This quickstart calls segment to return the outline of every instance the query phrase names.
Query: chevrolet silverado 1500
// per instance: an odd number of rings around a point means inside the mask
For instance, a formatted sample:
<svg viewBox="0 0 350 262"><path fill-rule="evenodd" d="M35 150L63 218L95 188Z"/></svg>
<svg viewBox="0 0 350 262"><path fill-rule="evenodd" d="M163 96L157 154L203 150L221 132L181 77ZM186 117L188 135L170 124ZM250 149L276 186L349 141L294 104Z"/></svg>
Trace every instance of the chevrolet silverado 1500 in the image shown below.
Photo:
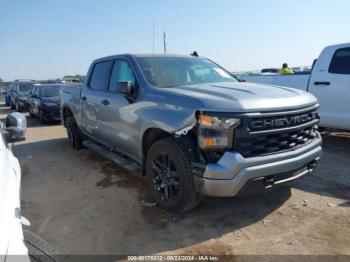
<svg viewBox="0 0 350 262"><path fill-rule="evenodd" d="M317 130L319 119L317 111L319 106L314 96L304 91L289 88L238 82L231 74L215 63L205 58L190 56L160 55L133 55L127 54L107 57L95 60L91 65L82 87L68 86L61 88L61 113L62 121L67 130L70 143L75 149L90 148L111 159L127 169L140 172L146 175L150 190L161 207L173 212L184 212L197 206L202 196L229 197L250 193L255 193L296 179L312 171L321 154L321 137Z"/></svg>

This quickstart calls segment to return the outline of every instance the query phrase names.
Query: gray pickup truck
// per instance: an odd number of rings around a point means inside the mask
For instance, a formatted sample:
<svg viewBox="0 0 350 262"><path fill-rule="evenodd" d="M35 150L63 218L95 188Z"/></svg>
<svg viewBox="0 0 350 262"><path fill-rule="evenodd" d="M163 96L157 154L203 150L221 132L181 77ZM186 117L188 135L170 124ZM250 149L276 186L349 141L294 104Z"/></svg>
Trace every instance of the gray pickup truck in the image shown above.
<svg viewBox="0 0 350 262"><path fill-rule="evenodd" d="M190 56L160 55L133 55L127 54L107 57L93 61L82 86L66 86L61 88L61 111L62 121L67 130L70 143L75 149L90 148L113 160L125 168L145 175L154 199L164 208L172 212L182 212L195 208L199 203L202 196L227 197L257 193L304 176L313 170L321 154L321 137L318 131L318 102L310 93L289 88L239 82L227 71L215 63L205 58Z"/></svg>

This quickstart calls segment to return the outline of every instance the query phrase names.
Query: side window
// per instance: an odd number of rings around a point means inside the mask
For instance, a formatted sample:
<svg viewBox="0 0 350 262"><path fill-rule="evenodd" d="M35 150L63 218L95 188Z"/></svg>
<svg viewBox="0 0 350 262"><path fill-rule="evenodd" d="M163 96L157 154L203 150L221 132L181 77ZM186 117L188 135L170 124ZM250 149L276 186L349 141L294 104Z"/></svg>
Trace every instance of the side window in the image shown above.
<svg viewBox="0 0 350 262"><path fill-rule="evenodd" d="M350 48L344 48L342 49L338 49L335 53L330 64L329 71L329 73L340 74L350 74Z"/></svg>
<svg viewBox="0 0 350 262"><path fill-rule="evenodd" d="M94 67L90 81L90 87L95 90L99 90L104 91L102 90L107 90L108 88L110 73L112 62L111 60L107 61L101 62L95 64Z"/></svg>
<svg viewBox="0 0 350 262"><path fill-rule="evenodd" d="M121 60L116 60L113 67L111 75L110 83L109 84L109 90L112 92L116 92L117 84L118 82L123 81L135 81L135 78L133 72L127 61Z"/></svg>

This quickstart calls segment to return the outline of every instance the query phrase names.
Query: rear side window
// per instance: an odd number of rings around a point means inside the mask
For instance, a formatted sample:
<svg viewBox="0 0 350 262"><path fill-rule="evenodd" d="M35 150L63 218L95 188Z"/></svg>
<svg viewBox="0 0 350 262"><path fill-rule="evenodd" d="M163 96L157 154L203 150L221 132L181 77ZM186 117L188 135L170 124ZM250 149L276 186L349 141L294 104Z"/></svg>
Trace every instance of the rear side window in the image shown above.
<svg viewBox="0 0 350 262"><path fill-rule="evenodd" d="M335 53L330 64L329 71L329 73L340 74L350 74L350 48L344 48L342 49L338 49Z"/></svg>
<svg viewBox="0 0 350 262"><path fill-rule="evenodd" d="M101 62L95 64L90 81L90 87L95 90L106 90L108 89L110 74L111 70L112 60Z"/></svg>

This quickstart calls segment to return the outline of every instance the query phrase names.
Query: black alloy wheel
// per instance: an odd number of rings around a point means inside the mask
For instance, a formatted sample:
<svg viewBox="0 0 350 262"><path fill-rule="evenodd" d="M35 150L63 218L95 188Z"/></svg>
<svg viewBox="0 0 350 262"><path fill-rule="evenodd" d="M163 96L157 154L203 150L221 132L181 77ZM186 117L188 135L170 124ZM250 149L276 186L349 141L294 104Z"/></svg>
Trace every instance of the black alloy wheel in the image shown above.
<svg viewBox="0 0 350 262"><path fill-rule="evenodd" d="M154 188L157 190L163 201L173 201L177 196L179 192L179 188L180 184L178 175L175 167L173 161L169 155L165 154L159 154L152 162L152 168L153 172L152 174L153 180L152 180Z"/></svg>
<svg viewBox="0 0 350 262"><path fill-rule="evenodd" d="M145 166L147 179L149 187L154 199L162 207L170 212L181 213L193 209L199 205L201 198L200 190L196 187L191 165L192 159L188 149L179 139L171 137L166 137L155 142L148 151Z"/></svg>

